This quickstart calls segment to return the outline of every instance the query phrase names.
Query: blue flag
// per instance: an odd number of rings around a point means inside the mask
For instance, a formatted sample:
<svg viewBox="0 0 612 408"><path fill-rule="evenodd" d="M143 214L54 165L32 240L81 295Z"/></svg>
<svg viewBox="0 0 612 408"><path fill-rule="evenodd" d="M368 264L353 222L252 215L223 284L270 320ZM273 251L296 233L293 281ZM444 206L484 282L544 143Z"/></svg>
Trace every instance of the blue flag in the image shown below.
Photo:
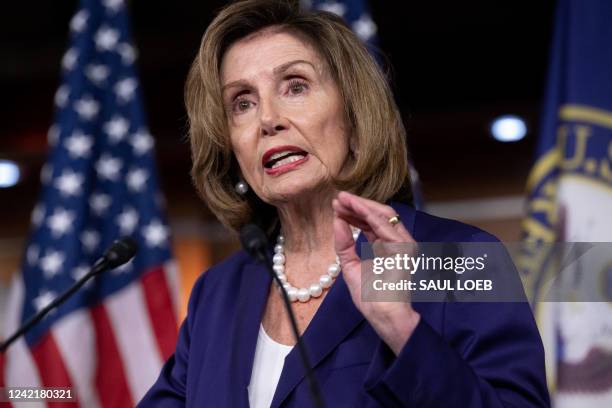
<svg viewBox="0 0 612 408"><path fill-rule="evenodd" d="M548 78L538 146L538 157L528 180L528 216L524 223L524 241L536 248L544 243L557 242L612 242L612 2L605 0L560 0L558 4ZM610 264L580 272L573 284L582 287L599 287L600 298L592 301L600 303L542 303L536 309L547 352L548 377L555 402L561 406L612 407L612 306L612 268ZM533 300L538 302L552 278L541 272L542 260L526 258L522 269L530 278Z"/></svg>

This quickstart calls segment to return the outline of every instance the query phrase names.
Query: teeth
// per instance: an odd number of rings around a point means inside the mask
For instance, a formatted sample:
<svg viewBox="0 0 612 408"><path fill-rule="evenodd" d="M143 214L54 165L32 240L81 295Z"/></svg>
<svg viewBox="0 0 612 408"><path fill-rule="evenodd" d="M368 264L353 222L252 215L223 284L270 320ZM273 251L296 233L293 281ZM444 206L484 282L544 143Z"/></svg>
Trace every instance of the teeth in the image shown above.
<svg viewBox="0 0 612 408"><path fill-rule="evenodd" d="M293 153L293 151L281 151L283 152L278 152L272 155L268 160L272 160L277 159L287 154Z"/></svg>
<svg viewBox="0 0 612 408"><path fill-rule="evenodd" d="M300 160L305 157L302 155L296 155L294 156L290 156L275 163L273 165L271 168L274 168Z"/></svg>

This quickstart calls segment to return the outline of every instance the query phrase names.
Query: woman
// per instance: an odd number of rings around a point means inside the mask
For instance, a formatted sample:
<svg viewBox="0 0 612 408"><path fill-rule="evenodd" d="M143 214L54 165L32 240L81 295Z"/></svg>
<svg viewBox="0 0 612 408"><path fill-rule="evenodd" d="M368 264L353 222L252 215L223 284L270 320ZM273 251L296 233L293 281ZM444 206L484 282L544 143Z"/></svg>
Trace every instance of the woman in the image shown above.
<svg viewBox="0 0 612 408"><path fill-rule="evenodd" d="M493 316L489 306L466 303L363 302L360 293L361 261L356 251L361 242L380 243L495 241L493 237L473 227L420 213L405 204L409 183L403 125L389 89L375 62L348 28L334 14L301 12L295 2L246 0L225 7L207 29L186 83L186 103L189 117L194 182L201 196L224 225L236 230L246 223L258 222L276 242L275 270L286 283L299 329L327 406L436 406L455 407L548 406L541 342L527 303L496 304ZM159 378L139 406L312 406L309 388L282 301L264 266L241 251L203 274L192 291L187 319L182 326L176 352L165 365ZM355 244L351 225L361 231Z"/></svg>

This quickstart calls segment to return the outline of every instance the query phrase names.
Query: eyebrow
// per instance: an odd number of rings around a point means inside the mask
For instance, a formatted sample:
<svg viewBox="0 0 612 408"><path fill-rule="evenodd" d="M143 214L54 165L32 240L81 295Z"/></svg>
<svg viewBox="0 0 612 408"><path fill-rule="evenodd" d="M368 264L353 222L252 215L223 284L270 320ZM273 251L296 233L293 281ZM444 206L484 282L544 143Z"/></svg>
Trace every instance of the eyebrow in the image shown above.
<svg viewBox="0 0 612 408"><path fill-rule="evenodd" d="M293 60L279 66L273 69L273 74L277 75L286 71L292 66L298 64L306 64L310 65L316 72L316 69L314 65L309 61L305 60Z"/></svg>
<svg viewBox="0 0 612 408"><path fill-rule="evenodd" d="M316 71L314 64L309 61L305 60L294 60L283 64L273 69L273 75L277 75L281 74L286 71L291 67L298 64L306 64L311 65L312 69ZM222 86L222 93L228 88L239 86L246 85L248 84L246 80L240 80L232 81Z"/></svg>

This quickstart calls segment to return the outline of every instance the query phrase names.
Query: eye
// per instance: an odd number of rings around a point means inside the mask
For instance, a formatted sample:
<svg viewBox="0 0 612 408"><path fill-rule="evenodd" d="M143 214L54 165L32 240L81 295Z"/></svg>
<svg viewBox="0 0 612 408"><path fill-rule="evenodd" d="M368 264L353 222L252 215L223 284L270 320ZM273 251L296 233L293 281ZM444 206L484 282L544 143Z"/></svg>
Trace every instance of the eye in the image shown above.
<svg viewBox="0 0 612 408"><path fill-rule="evenodd" d="M232 112L237 113L241 113L245 112L252 106L253 102L245 98L238 98L233 101L232 106Z"/></svg>
<svg viewBox="0 0 612 408"><path fill-rule="evenodd" d="M303 93L308 89L308 85L305 81L298 79L292 79L289 83L288 87L290 95L298 95Z"/></svg>

